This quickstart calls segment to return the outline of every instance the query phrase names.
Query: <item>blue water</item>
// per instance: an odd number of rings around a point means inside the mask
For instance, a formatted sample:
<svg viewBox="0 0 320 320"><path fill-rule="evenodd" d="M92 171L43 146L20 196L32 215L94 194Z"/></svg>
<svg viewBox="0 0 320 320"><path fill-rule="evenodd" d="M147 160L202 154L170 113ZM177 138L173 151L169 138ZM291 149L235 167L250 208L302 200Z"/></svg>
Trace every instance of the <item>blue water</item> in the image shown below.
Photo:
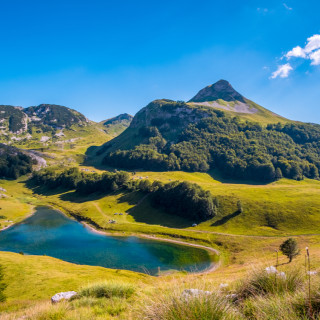
<svg viewBox="0 0 320 320"><path fill-rule="evenodd" d="M157 273L159 266L161 271L170 270L184 270L194 272L204 270L210 266L210 260L208 252L203 249L152 240L143 239L136 237L119 237L102 235L94 232L77 221L69 219L60 212L47 207L38 207L35 214L20 223L0 232L0 251L24 252L24 254L41 255L46 255L54 257L70 262L79 264L100 266L109 268L124 269L147 273L153 275Z"/></svg>

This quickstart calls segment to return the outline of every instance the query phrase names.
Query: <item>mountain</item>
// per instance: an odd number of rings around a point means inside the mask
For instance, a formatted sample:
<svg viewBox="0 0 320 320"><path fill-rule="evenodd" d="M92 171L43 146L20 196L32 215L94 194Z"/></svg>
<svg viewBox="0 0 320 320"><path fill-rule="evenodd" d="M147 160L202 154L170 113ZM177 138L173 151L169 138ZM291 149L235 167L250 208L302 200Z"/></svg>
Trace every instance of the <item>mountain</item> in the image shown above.
<svg viewBox="0 0 320 320"><path fill-rule="evenodd" d="M100 144L117 135L108 133L103 125L89 120L81 113L68 107L51 104L40 104L42 105L25 108L6 105L0 105L0 143L15 146L24 149L45 149L56 154L57 151L66 153L69 150L76 155L84 154L85 150L91 145L95 143ZM109 132L113 130L113 126L111 123L108 128ZM123 131L118 128L119 133Z"/></svg>
<svg viewBox="0 0 320 320"><path fill-rule="evenodd" d="M40 105L26 108L24 111L28 116L32 124L40 123L43 125L47 125L52 127L56 129L62 129L67 127L71 127L73 125L80 125L85 126L90 122L85 116L78 112L72 109L62 106L58 105L44 104Z"/></svg>
<svg viewBox="0 0 320 320"><path fill-rule="evenodd" d="M106 132L111 135L116 136L123 132L125 129L129 127L133 118L133 116L129 114L125 113L117 116L100 122L105 128Z"/></svg>
<svg viewBox="0 0 320 320"><path fill-rule="evenodd" d="M122 134L103 145L97 152L97 156L103 155L102 163L116 168L158 170L208 171L214 169L220 171L224 176L235 179L265 181L272 181L283 176L299 180L305 176L311 178L318 178L320 166L320 126L290 121L266 109L241 95L226 80L222 80L201 90L188 102L167 100L167 99L156 100L150 103L136 114L130 125Z"/></svg>
<svg viewBox="0 0 320 320"><path fill-rule="evenodd" d="M0 142L3 142L7 144L14 144L24 142L35 139L39 142L47 143L54 138L60 138L64 136L63 129L70 130L74 125L74 129L87 126L91 123L87 118L80 113L72 109L63 106L47 104L40 104L42 105L25 108L6 105L0 105Z"/></svg>
<svg viewBox="0 0 320 320"><path fill-rule="evenodd" d="M198 102L196 103L211 101L223 100L228 102L235 101L246 103L245 98L232 87L228 81L224 80L220 80L214 84L208 86L200 90L193 98L188 101L191 102Z"/></svg>

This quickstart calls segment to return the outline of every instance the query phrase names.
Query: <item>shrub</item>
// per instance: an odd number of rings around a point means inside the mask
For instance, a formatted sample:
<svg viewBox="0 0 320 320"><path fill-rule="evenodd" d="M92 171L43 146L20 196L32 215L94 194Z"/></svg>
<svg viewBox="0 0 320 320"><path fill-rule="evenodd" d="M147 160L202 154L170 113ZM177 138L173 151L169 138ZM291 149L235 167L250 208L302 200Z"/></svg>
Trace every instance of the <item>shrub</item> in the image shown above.
<svg viewBox="0 0 320 320"><path fill-rule="evenodd" d="M135 291L135 290L134 286L128 283L126 283L109 281L107 282L100 282L88 285L88 286L81 288L80 292L78 293L78 297L83 297L104 298L112 298L116 297L125 298L129 298Z"/></svg>

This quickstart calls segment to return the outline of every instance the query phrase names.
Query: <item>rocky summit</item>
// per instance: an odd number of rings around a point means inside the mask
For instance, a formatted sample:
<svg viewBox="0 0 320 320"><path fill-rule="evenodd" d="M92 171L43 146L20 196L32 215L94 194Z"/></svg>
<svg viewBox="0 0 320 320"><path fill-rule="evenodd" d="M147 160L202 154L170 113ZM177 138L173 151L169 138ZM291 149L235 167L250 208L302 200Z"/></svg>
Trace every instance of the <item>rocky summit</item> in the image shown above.
<svg viewBox="0 0 320 320"><path fill-rule="evenodd" d="M196 102L215 101L220 99L229 102L233 101L237 101L245 103L246 102L244 97L234 89L228 81L224 80L219 80L219 81L200 90L189 102Z"/></svg>

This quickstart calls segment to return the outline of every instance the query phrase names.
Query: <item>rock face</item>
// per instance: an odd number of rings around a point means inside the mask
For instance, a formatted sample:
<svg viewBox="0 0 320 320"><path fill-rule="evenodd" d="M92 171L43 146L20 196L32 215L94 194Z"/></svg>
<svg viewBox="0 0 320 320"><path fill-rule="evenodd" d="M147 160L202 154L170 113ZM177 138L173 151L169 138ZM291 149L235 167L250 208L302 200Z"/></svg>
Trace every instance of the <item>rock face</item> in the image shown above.
<svg viewBox="0 0 320 320"><path fill-rule="evenodd" d="M73 291L69 291L67 292L62 292L58 293L53 296L52 295L51 302L54 304L59 302L63 300L68 300L77 295L77 292Z"/></svg>
<svg viewBox="0 0 320 320"><path fill-rule="evenodd" d="M238 101L244 103L245 103L245 100L243 96L234 89L228 81L224 80L221 80L217 82L204 88L197 93L189 102L198 102L215 101L219 99L229 102L234 101Z"/></svg>

